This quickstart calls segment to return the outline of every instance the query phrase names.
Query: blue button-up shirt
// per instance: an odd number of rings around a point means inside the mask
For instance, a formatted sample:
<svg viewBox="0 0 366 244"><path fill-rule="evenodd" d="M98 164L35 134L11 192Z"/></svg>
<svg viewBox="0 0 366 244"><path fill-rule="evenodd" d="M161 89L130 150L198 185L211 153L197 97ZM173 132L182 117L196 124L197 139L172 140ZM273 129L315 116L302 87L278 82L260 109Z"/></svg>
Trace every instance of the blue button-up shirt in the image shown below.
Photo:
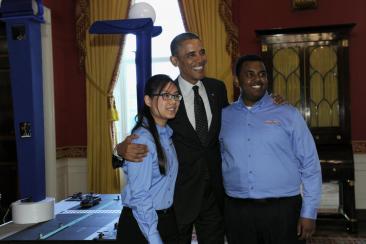
<svg viewBox="0 0 366 244"><path fill-rule="evenodd" d="M315 219L320 202L322 181L320 164L313 138L301 114L292 105L278 105L274 104L271 97L267 94L251 108L247 108L241 98L231 105L223 110L220 138L222 157L222 167L225 191L227 195L237 198L253 198L257 199L264 198L294 196L300 193L300 189L302 184L303 202L301 212L301 217Z"/></svg>
<svg viewBox="0 0 366 244"><path fill-rule="evenodd" d="M161 238L157 229L158 217L155 210L167 209L172 206L175 183L178 169L178 163L175 149L171 138L172 134L172 129L167 125L163 127L156 125L159 135L161 144L167 160L166 175L162 175L159 170L159 167L156 148L153 138L149 131L141 127L133 133L140 136L133 142L147 145L149 150L148 154L141 163L138 163L126 161L123 167L124 172L127 177L127 183L122 194L122 199L123 205L131 208L134 216L142 232L148 241L153 244L162 242Z"/></svg>

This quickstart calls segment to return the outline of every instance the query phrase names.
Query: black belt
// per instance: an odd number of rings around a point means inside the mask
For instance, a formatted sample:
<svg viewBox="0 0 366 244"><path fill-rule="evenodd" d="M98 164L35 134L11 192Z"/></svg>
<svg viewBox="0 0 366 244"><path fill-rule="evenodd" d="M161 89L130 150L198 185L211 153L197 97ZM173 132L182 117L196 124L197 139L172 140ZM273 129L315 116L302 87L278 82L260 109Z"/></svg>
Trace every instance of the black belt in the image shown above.
<svg viewBox="0 0 366 244"><path fill-rule="evenodd" d="M173 207L170 207L170 208L159 210L155 210L158 215L163 215L168 214L173 212ZM127 211L125 212L132 214L132 209L128 207L124 206L123 209L123 211Z"/></svg>
<svg viewBox="0 0 366 244"><path fill-rule="evenodd" d="M264 204L267 203L271 203L280 201L293 199L301 197L300 195L291 196L287 197L280 197L262 198L258 199L252 198L238 198L232 197L227 195L227 198L230 200L243 203L260 203Z"/></svg>
<svg viewBox="0 0 366 244"><path fill-rule="evenodd" d="M160 210L156 210L157 214L168 214L173 212L173 207L171 207L169 208Z"/></svg>

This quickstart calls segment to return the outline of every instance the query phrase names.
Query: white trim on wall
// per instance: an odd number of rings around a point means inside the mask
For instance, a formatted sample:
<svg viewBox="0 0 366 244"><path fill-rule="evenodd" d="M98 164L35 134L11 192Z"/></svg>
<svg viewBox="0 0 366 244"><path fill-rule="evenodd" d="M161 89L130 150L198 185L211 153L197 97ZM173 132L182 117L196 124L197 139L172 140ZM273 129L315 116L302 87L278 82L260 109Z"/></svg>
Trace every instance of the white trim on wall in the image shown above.
<svg viewBox="0 0 366 244"><path fill-rule="evenodd" d="M87 193L87 158L63 158L57 160L57 193L56 200L59 201L66 198L71 195L78 192Z"/></svg>
<svg viewBox="0 0 366 244"><path fill-rule="evenodd" d="M366 188L364 187L366 184L366 154L354 154L355 170L355 191L356 205L356 209L366 209Z"/></svg>
<svg viewBox="0 0 366 244"><path fill-rule="evenodd" d="M57 191L56 174L57 176L56 167L56 149L55 122L54 99L54 83L53 60L52 35L51 20L51 12L48 8L44 7L44 16L45 22L41 25L42 59L43 83L43 102L44 116L45 158L45 168L46 196L52 197L56 197Z"/></svg>

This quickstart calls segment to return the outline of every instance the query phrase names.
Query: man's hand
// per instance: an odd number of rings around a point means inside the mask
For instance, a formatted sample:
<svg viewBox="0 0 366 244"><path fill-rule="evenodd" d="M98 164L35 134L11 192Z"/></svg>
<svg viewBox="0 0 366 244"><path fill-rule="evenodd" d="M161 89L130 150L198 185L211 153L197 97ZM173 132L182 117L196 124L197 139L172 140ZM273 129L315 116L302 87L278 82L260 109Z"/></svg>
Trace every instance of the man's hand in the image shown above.
<svg viewBox="0 0 366 244"><path fill-rule="evenodd" d="M316 226L316 223L314 219L312 219L304 218L300 217L297 228L297 234L300 240L306 240L310 239L313 234L314 234Z"/></svg>
<svg viewBox="0 0 366 244"><path fill-rule="evenodd" d="M129 136L123 141L123 142L116 145L117 154L121 156L126 160L133 162L142 162L144 157L148 154L148 149L146 145L142 144L134 144L133 145L132 140L138 138L138 135L133 134Z"/></svg>
<svg viewBox="0 0 366 244"><path fill-rule="evenodd" d="M284 104L288 104L288 101L284 100L286 99L280 95L277 95L271 94L272 99L273 97L273 102L276 104L280 105Z"/></svg>

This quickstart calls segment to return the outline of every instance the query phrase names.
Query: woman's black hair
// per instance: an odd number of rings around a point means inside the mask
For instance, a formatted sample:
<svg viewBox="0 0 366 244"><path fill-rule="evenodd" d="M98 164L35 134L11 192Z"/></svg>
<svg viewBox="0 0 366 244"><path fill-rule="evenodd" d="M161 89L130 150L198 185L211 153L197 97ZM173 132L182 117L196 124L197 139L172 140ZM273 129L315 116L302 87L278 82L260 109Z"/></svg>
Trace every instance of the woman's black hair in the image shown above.
<svg viewBox="0 0 366 244"><path fill-rule="evenodd" d="M167 166L166 160L166 156L163 150L160 142L159 135L157 130L155 121L151 114L150 109L145 103L142 109L138 113L136 117L136 123L132 130L132 133L140 127L146 128L153 136L156 147L159 165L160 174L165 175ZM147 95L151 97L156 94L161 94L162 91L168 83L173 81L169 76L160 74L150 77L145 85L144 96ZM143 121L146 119L147 123Z"/></svg>

